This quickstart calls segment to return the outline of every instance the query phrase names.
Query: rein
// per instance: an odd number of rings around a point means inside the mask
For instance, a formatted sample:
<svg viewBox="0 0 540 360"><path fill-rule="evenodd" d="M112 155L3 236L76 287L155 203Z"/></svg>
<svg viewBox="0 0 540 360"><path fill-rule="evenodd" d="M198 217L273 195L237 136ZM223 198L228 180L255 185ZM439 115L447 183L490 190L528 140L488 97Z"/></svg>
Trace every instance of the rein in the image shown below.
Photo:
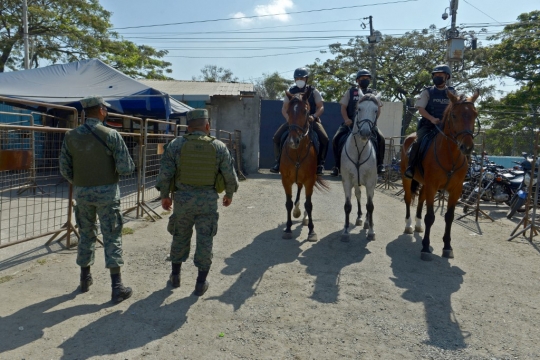
<svg viewBox="0 0 540 360"><path fill-rule="evenodd" d="M452 133L450 134L451 136L446 135L442 129L439 126L435 126L444 139L448 140L448 153L450 153L450 141L454 143L457 147L458 143L457 140L459 136L467 135L471 135L473 139L479 134L480 130L480 123L477 115L476 120L478 124L478 130L476 134L472 131L468 130L464 130L457 133L458 134ZM453 174L464 166L466 161L466 157L459 152L458 158L459 160L459 156L463 156L463 160L460 166L456 169L456 163L452 159L452 167L450 171L446 171L439 160L437 152L437 137L435 137L434 144L434 153L436 161L440 168L447 173L447 180L444 186L445 192L448 185ZM455 105L464 104L470 104L474 106L472 102L468 101L461 101ZM450 114L454 120L456 118L453 110L451 109ZM453 132L454 127L453 123L450 123ZM447 119L443 122L446 123Z"/></svg>
<svg viewBox="0 0 540 360"><path fill-rule="evenodd" d="M297 152L296 161L292 159L288 151L290 146L286 145L285 147L285 152L287 156L291 162L295 163L295 183L299 182L298 181L298 175L300 166L303 161L309 156L312 144L311 139L310 138L307 147L307 151L303 157L300 156L300 148ZM309 113L306 112L305 122L303 127L296 124L289 124L289 134L286 138L288 139L291 135L292 131L298 130L302 133L299 137L301 141L308 136L311 128L308 118L309 118ZM286 139L285 143L288 144Z"/></svg>
<svg viewBox="0 0 540 360"><path fill-rule="evenodd" d="M357 151L357 161L353 160L347 151L347 146L344 146L344 150L347 157L355 166L356 170L357 170L358 186L360 186L360 166L367 162L371 157L373 150L373 146L369 147L370 151L367 157L364 161L360 162L361 156L366 147L371 141L369 137L366 143L360 151L356 138L356 134L351 131L349 136L353 137ZM362 123L369 122L370 129L370 133L373 127L372 120L365 119L363 120L357 121L357 132L359 132L360 126Z"/></svg>

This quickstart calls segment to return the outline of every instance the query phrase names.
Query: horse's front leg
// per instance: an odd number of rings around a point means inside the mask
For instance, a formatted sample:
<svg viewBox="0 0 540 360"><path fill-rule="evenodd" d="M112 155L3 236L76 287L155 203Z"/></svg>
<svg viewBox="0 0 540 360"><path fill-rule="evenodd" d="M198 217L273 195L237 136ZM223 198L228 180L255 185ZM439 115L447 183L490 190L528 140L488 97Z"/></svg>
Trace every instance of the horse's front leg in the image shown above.
<svg viewBox="0 0 540 360"><path fill-rule="evenodd" d="M461 191L456 191L456 189L451 190L453 191L449 191L448 205L446 214L445 215L445 232L443 238L444 245L443 250L442 256L446 258L454 258L453 250L451 246L451 228L454 218L455 207L459 198L461 194Z"/></svg>
<svg viewBox="0 0 540 360"><path fill-rule="evenodd" d="M358 226L362 226L363 223L361 218L362 216L361 206L360 202L361 198L361 188L358 186L359 187L355 188L355 194L357 201L357 206L358 210L357 213L357 217L355 225Z"/></svg>
<svg viewBox="0 0 540 360"><path fill-rule="evenodd" d="M415 222L416 220L414 231L419 233L423 232L422 221L422 211L425 200L426 199L425 194L424 188L423 186L420 190L417 206L416 217Z"/></svg>
<svg viewBox="0 0 540 360"><path fill-rule="evenodd" d="M284 186L286 194L286 199L287 219L286 228L282 236L283 239L292 239L292 231L291 229L292 225L291 212L293 208L292 193L292 185L286 184L284 184Z"/></svg>
<svg viewBox="0 0 540 360"><path fill-rule="evenodd" d="M430 231L435 219L434 206L434 197L436 192L435 188L429 187L428 189L428 185L424 185L425 191L426 203L427 207L426 214L424 218L425 228L425 233L422 242L421 259L427 261L432 260L432 257L430 247Z"/></svg>
<svg viewBox="0 0 540 360"><path fill-rule="evenodd" d="M302 188L302 184L297 184L297 188L298 187L296 199L294 203L294 207L293 216L294 218L298 218L301 216L300 203L300 197ZM308 224L303 224L306 225Z"/></svg>
<svg viewBox="0 0 540 360"><path fill-rule="evenodd" d="M318 240L317 234L314 231L314 227L312 219L312 212L313 206L311 200L312 190L311 188L311 192L308 196L308 188L306 185L306 196L305 209L308 215L308 227L309 231L307 240L311 242L314 242Z"/></svg>
<svg viewBox="0 0 540 360"><path fill-rule="evenodd" d="M366 217L366 222L364 225L364 229L368 229L367 240L375 240L374 222L373 217L374 206L373 202L374 194L374 190L376 186L376 181L371 187L366 187L367 197L367 201L366 208L367 212Z"/></svg>
<svg viewBox="0 0 540 360"><path fill-rule="evenodd" d="M412 226L412 221L411 216L410 207L412 200L412 196L411 185L412 181L403 176L403 181L404 199L406 207L406 217L405 221L406 223L404 233L407 234L413 234L414 230Z"/></svg>
<svg viewBox="0 0 540 360"><path fill-rule="evenodd" d="M350 237L349 226L350 225L349 220L352 209L351 197L352 193L352 187L350 181L346 175L342 173L342 183L345 195L345 203L344 207L345 215L345 222L341 237L341 241L348 242Z"/></svg>

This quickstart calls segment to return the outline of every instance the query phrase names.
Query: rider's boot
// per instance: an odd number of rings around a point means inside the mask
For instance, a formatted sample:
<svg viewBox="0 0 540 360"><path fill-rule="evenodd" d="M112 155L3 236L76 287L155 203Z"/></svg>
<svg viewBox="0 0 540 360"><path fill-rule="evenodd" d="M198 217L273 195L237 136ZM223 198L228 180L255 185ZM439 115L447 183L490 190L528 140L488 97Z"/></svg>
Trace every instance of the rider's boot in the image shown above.
<svg viewBox="0 0 540 360"><path fill-rule="evenodd" d="M339 168L336 166L334 166L332 170L332 174L331 172L330 176L335 177L339 176Z"/></svg>
<svg viewBox="0 0 540 360"><path fill-rule="evenodd" d="M416 141L412 144L411 149L409 155L408 162L408 166L406 170L405 171L404 176L410 179L412 179L414 176L415 167L416 163L416 159L419 146L419 145L418 141Z"/></svg>
<svg viewBox="0 0 540 360"><path fill-rule="evenodd" d="M275 162L274 166L270 169L270 172L275 173L279 173L280 160L281 150L279 144L273 143L274 149Z"/></svg>
<svg viewBox="0 0 540 360"><path fill-rule="evenodd" d="M316 174L318 175L322 175L323 174L325 161L327 155L328 149L328 143L324 144L320 143L320 147L318 159L317 170Z"/></svg>

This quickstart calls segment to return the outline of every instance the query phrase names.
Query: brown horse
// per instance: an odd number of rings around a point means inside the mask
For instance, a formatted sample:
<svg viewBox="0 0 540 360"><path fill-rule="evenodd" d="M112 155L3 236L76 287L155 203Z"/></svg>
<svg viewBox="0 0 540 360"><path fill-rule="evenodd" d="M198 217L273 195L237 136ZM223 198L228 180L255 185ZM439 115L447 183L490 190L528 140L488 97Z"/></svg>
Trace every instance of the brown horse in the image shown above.
<svg viewBox="0 0 540 360"><path fill-rule="evenodd" d="M407 164L407 150L416 138L415 132L406 138L401 153L401 169L406 207L406 224L405 233L413 234L412 222L410 215L410 205L417 191L419 184L423 185L420 190L416 214L415 232L422 232L421 214L424 201L426 201L427 209L424 220L425 226L425 233L422 243L421 260L431 260L430 239L430 231L435 219L434 208L434 199L438 190L445 190L449 193L447 209L445 216L445 232L443 238L444 245L442 256L448 258L454 257L451 245L451 228L454 217L455 207L462 191L462 187L468 166L467 156L474 150L474 133L475 121L478 115L474 103L479 95L478 89L473 96L467 98L463 95L458 97L450 92L446 92L450 101L443 115L442 128L433 140L421 161L424 172L415 171L414 179L408 179L404 175Z"/></svg>
<svg viewBox="0 0 540 360"><path fill-rule="evenodd" d="M292 188L293 184L297 184L298 189L296 199L294 204L295 208L293 215L296 218L300 217L299 201L302 188L305 187L306 202L304 203L305 209L303 224L309 227L308 241L318 241L317 235L313 229L314 227L312 219L312 204L311 199L314 187L327 190L329 188L327 183L321 177L316 175L317 161L317 153L310 136L311 128L309 118L309 105L308 100L311 93L311 87L307 92L293 95L286 91L286 94L289 99L287 111L288 116L289 134L283 146L280 167L282 182L286 195L287 223L282 237L285 239L292 239L292 227L291 212L293 208L292 193Z"/></svg>

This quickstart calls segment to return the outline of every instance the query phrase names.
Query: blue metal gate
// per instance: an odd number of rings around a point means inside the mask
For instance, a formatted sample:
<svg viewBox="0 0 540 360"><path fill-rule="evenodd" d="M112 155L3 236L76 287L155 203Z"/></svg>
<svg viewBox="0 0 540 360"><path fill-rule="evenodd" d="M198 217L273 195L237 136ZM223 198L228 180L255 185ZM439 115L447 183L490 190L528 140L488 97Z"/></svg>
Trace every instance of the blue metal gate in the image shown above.
<svg viewBox="0 0 540 360"><path fill-rule="evenodd" d="M281 124L285 121L281 113L282 101L278 100L261 100L261 104L260 137L259 142L260 146L259 153L259 168L268 168L272 167L274 163L274 159L272 139L275 132ZM328 170L334 166L334 158L331 144L332 138L343 121L341 114L341 106L339 103L325 102L324 107L325 111L321 117L322 123L330 139L329 149L326 160L325 167Z"/></svg>

